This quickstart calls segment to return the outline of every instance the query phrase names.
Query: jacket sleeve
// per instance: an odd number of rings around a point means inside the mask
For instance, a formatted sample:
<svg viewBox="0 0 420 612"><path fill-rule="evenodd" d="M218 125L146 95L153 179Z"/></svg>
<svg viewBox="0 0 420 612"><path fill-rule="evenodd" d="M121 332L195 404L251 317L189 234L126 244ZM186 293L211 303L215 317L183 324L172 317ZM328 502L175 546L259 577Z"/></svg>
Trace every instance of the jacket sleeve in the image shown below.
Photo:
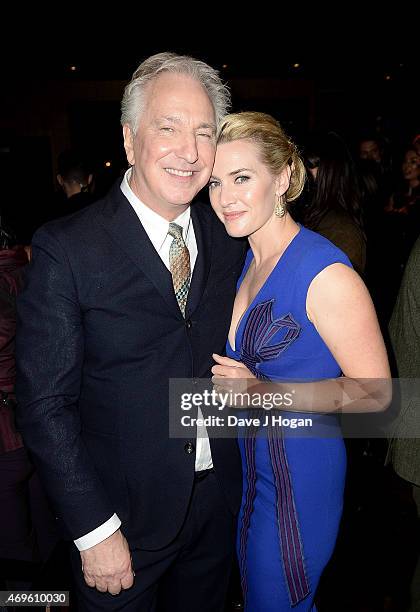
<svg viewBox="0 0 420 612"><path fill-rule="evenodd" d="M18 299L18 313L16 345L17 382L16 389L18 403L17 423L49 495L59 519L63 521L69 536L76 539L93 530L114 515L114 510L100 480L81 436L81 425L78 402L80 392L84 351L83 321L75 281L69 260L64 249L48 227L43 227L35 235L33 241L33 259L28 269L25 287Z"/></svg>

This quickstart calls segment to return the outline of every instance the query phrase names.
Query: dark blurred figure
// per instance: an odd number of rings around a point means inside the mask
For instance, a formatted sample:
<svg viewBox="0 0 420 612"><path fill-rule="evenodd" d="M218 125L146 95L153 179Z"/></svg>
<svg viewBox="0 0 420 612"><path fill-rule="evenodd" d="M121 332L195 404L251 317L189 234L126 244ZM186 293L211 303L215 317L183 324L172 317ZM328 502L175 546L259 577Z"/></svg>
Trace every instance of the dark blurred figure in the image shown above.
<svg viewBox="0 0 420 612"><path fill-rule="evenodd" d="M358 177L360 194L363 210L363 218L365 230L367 235L369 234L369 226L375 226L378 214L383 212L385 200L381 187L381 175L376 163L368 159L360 159L356 161L356 169ZM370 237L368 235L368 243Z"/></svg>
<svg viewBox="0 0 420 612"><path fill-rule="evenodd" d="M356 164L363 211L364 227L367 240L367 251L366 255L365 280L372 297L384 335L386 330L390 314L395 297L395 289L392 294L389 289L389 282L390 270L395 268L395 263L390 245L394 242L396 236L392 236L392 229L389 224L384 211L385 202L389 196L383 189L382 176L377 163L369 159L359 159Z"/></svg>
<svg viewBox="0 0 420 612"><path fill-rule="evenodd" d="M358 157L362 160L369 160L375 162L383 176L387 176L391 174L392 170L392 158L389 143L376 132L366 132L359 137L358 146Z"/></svg>
<svg viewBox="0 0 420 612"><path fill-rule="evenodd" d="M362 162L362 167L364 162L370 162L375 168L372 172L376 175L378 186L379 197L385 201L389 198L394 183L392 157L390 143L375 132L366 132L360 136L357 145L357 154L358 162Z"/></svg>
<svg viewBox="0 0 420 612"><path fill-rule="evenodd" d="M379 194L379 184L381 172L376 162L371 159L361 160L356 164L346 145L335 132L313 136L304 149L304 159L309 179L304 204L301 210L300 220L308 227L322 234L346 253L358 273L364 276L367 260L367 248L365 210L369 208L374 219L378 210L382 213L383 208ZM381 440L361 439L345 439L348 460L347 477L342 525L333 558L324 575L319 594L320 609L337 612L337 594L345 592L350 606L355 598L369 610L371 591L378 591L381 599L380 590L374 584L377 578L372 569L370 584L365 583L366 567L377 558L378 543L383 537L383 531L377 520L374 526L369 513L377 507L375 499L382 495L383 465L386 449ZM354 585L352 592L347 592L349 581Z"/></svg>
<svg viewBox="0 0 420 612"><path fill-rule="evenodd" d="M409 216L418 216L420 208L420 155L414 147L409 147L405 152L401 167L402 176L400 179L400 184L396 190L392 193L385 211L387 212L397 213Z"/></svg>
<svg viewBox="0 0 420 612"><path fill-rule="evenodd" d="M376 251L376 263L370 271L371 284L369 288L373 291L374 302L381 311L381 317L384 323L388 324L400 285L405 266L411 250L420 231L420 188L419 184L420 170L420 159L415 150L410 148L406 151L402 162L400 177L384 209L384 214L378 214L378 227Z"/></svg>
<svg viewBox="0 0 420 612"><path fill-rule="evenodd" d="M413 138L412 142L412 146L418 155L420 155L420 134L418 134Z"/></svg>
<svg viewBox="0 0 420 612"><path fill-rule="evenodd" d="M54 519L50 513L46 499L20 435L16 429L14 415L16 403L15 394L15 340L16 318L16 298L23 285L25 269L29 259L30 249L16 244L14 233L3 225L0 219L0 589L30 589L40 569L42 562L46 561L56 543Z"/></svg>
<svg viewBox="0 0 420 612"><path fill-rule="evenodd" d="M55 211L55 216L64 216L78 211L92 203L94 201L93 190L93 174L91 166L86 157L78 151L74 150L68 150L61 153L58 159L57 173L57 180L63 191L66 197L66 201L62 203L60 210Z"/></svg>
<svg viewBox="0 0 420 612"><path fill-rule="evenodd" d="M304 159L308 174L309 181L304 204L301 211L301 220L306 227L319 233L328 239L347 254L357 272L363 274L366 261L366 239L364 230L361 197L355 166L348 149L340 137L333 132L313 137L304 150Z"/></svg>
<svg viewBox="0 0 420 612"><path fill-rule="evenodd" d="M384 146L376 135L364 135L359 142L359 157L362 159L367 159L375 162L382 165L384 153Z"/></svg>
<svg viewBox="0 0 420 612"><path fill-rule="evenodd" d="M414 515L418 519L408 521L410 513L400 518L411 525L407 540L415 545L400 552L401 562L405 569L406 576L412 576L411 585L411 601L410 612L420 611L420 446L420 399L419 394L408 388L408 384L403 384L401 391L401 410L394 438L391 442L388 457L395 471L405 484L410 496ZM420 236L412 250L406 266L402 282L390 323L390 335L399 377L403 379L416 379L416 391L420 377Z"/></svg>

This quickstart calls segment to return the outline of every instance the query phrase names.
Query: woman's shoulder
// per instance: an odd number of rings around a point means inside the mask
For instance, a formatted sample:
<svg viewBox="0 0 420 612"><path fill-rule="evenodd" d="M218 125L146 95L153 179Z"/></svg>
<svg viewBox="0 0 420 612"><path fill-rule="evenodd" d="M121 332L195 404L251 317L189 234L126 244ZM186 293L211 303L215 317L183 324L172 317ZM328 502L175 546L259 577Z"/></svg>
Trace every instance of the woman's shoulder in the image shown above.
<svg viewBox="0 0 420 612"><path fill-rule="evenodd" d="M295 270L296 276L309 285L313 278L319 274L325 268L335 263L343 264L349 267L352 267L350 260L346 254L329 240L323 236L302 226L301 230L302 234L300 238L300 247L298 250L298 257L296 263Z"/></svg>
<svg viewBox="0 0 420 612"><path fill-rule="evenodd" d="M302 261L305 262L317 259L329 259L331 258L339 260L347 264L351 265L348 257L345 252L338 247L326 237L301 225L302 236L301 239L302 247L301 251L303 256Z"/></svg>

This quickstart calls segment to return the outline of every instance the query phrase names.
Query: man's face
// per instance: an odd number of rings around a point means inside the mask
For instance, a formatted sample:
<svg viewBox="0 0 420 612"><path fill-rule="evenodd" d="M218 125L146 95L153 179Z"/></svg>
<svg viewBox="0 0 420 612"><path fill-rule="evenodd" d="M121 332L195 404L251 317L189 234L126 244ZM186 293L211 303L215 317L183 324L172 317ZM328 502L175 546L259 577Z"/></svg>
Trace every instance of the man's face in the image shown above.
<svg viewBox="0 0 420 612"><path fill-rule="evenodd" d="M207 184L213 165L215 153L215 119L213 106L206 92L198 82L187 75L168 73L164 73L150 83L147 88L145 98L145 108L139 119L137 134L133 136L128 125L124 126L124 144L128 161L133 167L130 186L143 203L168 220L173 220L186 209L196 194Z"/></svg>
<svg viewBox="0 0 420 612"><path fill-rule="evenodd" d="M371 140L367 140L360 143L360 158L365 159L372 160L378 163L382 162L381 161L381 152L379 147L376 141Z"/></svg>

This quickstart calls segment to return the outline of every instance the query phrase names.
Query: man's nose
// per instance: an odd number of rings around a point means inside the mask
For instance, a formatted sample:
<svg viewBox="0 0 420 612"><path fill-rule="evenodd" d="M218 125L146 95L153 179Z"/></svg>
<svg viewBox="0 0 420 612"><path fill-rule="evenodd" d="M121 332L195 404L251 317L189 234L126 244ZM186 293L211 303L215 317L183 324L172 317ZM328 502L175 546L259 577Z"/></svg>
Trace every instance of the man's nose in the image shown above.
<svg viewBox="0 0 420 612"><path fill-rule="evenodd" d="M179 144L177 151L178 156L184 159L191 164L195 163L198 159L198 149L195 134L188 135L184 134Z"/></svg>

